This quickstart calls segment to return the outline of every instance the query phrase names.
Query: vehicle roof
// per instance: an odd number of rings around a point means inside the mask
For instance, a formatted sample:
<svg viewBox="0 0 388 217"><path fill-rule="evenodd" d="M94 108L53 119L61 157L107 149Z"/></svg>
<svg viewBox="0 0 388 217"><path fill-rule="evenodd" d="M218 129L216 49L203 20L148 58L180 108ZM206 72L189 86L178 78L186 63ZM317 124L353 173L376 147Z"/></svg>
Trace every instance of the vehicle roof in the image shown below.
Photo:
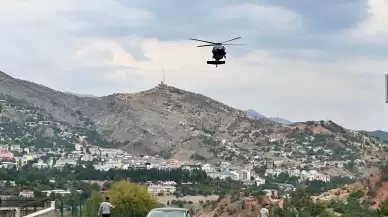
<svg viewBox="0 0 388 217"><path fill-rule="evenodd" d="M168 207L165 207L161 208L155 208L150 211L188 211L188 209L184 208Z"/></svg>

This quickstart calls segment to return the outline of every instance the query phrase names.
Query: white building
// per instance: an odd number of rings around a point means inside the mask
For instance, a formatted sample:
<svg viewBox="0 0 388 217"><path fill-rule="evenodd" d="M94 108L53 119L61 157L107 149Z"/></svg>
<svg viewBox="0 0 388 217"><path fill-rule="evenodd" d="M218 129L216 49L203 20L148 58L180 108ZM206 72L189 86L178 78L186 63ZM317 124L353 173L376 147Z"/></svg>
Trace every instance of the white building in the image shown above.
<svg viewBox="0 0 388 217"><path fill-rule="evenodd" d="M9 145L5 144L4 145L0 145L0 150L7 151L9 150Z"/></svg>
<svg viewBox="0 0 388 217"><path fill-rule="evenodd" d="M71 159L58 159L56 162L54 167L58 168L62 168L66 165L75 166L77 165L77 162L75 160Z"/></svg>
<svg viewBox="0 0 388 217"><path fill-rule="evenodd" d="M19 195L20 197L29 198L33 198L34 196L34 192L30 190L24 190L20 192Z"/></svg>
<svg viewBox="0 0 388 217"><path fill-rule="evenodd" d="M202 170L205 171L210 171L212 168L210 164L205 164L203 165L202 166Z"/></svg>
<svg viewBox="0 0 388 217"><path fill-rule="evenodd" d="M0 186L3 187L4 187L8 184L13 187L16 186L16 182L15 181L5 180L0 180Z"/></svg>
<svg viewBox="0 0 388 217"><path fill-rule="evenodd" d="M81 161L85 161L90 162L88 161L93 161L94 157L92 155L86 154L85 155L81 157Z"/></svg>
<svg viewBox="0 0 388 217"><path fill-rule="evenodd" d="M77 143L73 146L75 146L75 150L77 151L81 151L82 149L82 145L78 143Z"/></svg>
<svg viewBox="0 0 388 217"><path fill-rule="evenodd" d="M39 159L38 162L33 164L32 166L37 168L40 169L48 168L50 166L42 161L44 160Z"/></svg>
<svg viewBox="0 0 388 217"><path fill-rule="evenodd" d="M220 179L224 179L231 178L233 180L238 180L238 173L237 175L234 173L227 171L219 173L219 177Z"/></svg>
<svg viewBox="0 0 388 217"><path fill-rule="evenodd" d="M152 185L148 186L148 192L155 195L162 194L168 195L172 194L176 191L176 187L171 185Z"/></svg>
<svg viewBox="0 0 388 217"><path fill-rule="evenodd" d="M10 146L10 151L13 151L22 152L22 147L21 149L20 145L16 144L14 144Z"/></svg>
<svg viewBox="0 0 388 217"><path fill-rule="evenodd" d="M259 177L255 178L255 179L257 186L259 186L265 184L265 179Z"/></svg>
<svg viewBox="0 0 388 217"><path fill-rule="evenodd" d="M55 189L57 190L45 190L40 192L45 193L46 193L46 196L50 196L51 194L62 195L67 195L71 194L71 191L67 190L59 189ZM82 193L82 190L75 190L79 193Z"/></svg>
<svg viewBox="0 0 388 217"><path fill-rule="evenodd" d="M243 181L250 180L251 176L251 172L247 170L240 170L239 173L239 180Z"/></svg>
<svg viewBox="0 0 388 217"><path fill-rule="evenodd" d="M280 173L285 172L283 170L279 169L267 169L265 172L265 176L270 176L268 175L274 176L278 176Z"/></svg>
<svg viewBox="0 0 388 217"><path fill-rule="evenodd" d="M207 175L208 176L214 179L215 178L220 177L218 172L214 169L210 169L212 170L205 171Z"/></svg>

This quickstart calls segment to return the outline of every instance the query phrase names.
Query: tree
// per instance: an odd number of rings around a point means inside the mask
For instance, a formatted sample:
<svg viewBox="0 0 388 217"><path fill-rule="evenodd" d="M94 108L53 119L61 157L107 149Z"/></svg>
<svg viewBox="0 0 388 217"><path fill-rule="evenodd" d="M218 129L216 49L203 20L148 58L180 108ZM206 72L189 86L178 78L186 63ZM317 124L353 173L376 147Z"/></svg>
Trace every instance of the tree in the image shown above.
<svg viewBox="0 0 388 217"><path fill-rule="evenodd" d="M91 196L86 202L83 207L83 217L97 216L98 211L99 207L99 204L103 201L103 197L101 193L99 192L93 192Z"/></svg>
<svg viewBox="0 0 388 217"><path fill-rule="evenodd" d="M378 217L383 217L388 215L388 200L386 200L382 202L379 207L376 211L375 216Z"/></svg>
<svg viewBox="0 0 388 217"><path fill-rule="evenodd" d="M158 203L155 197L149 194L147 188L144 186L132 183L128 181L123 180L113 184L111 188L108 192L108 195L111 199L111 203L116 206L112 211L112 216L122 216L143 217L151 209L158 207Z"/></svg>

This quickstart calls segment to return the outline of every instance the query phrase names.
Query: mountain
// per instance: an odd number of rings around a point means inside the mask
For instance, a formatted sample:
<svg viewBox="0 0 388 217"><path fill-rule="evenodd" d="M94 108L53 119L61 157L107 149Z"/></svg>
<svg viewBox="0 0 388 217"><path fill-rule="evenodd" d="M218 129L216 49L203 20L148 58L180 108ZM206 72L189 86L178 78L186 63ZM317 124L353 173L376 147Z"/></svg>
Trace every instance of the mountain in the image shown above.
<svg viewBox="0 0 388 217"><path fill-rule="evenodd" d="M244 112L246 112L248 116L259 118L266 118L270 120L275 122L276 123L288 125L294 123L292 122L282 118L272 117L267 117L263 115L252 109L249 109Z"/></svg>
<svg viewBox="0 0 388 217"><path fill-rule="evenodd" d="M282 118L272 117L267 118L275 122L276 123L287 125L294 123L290 121Z"/></svg>
<svg viewBox="0 0 388 217"><path fill-rule="evenodd" d="M39 110L39 114L53 121L67 125L69 130L84 129L95 132L123 149L139 153L152 154L158 154L162 153L182 155L186 158L195 152L210 158L209 149L201 144L202 135L215 134L219 137L238 145L245 145L247 150L260 140L259 136L268 129L273 127L274 123L267 120L260 120L248 117L245 113L204 96L164 85L160 85L151 89L137 93L124 93L95 98L78 96L53 90L49 88L27 81L17 79L0 72L0 94L5 101L14 106L5 112L11 122L16 122L23 125L32 120L28 117L18 116L11 112L18 106L28 107L32 110Z"/></svg>
<svg viewBox="0 0 388 217"><path fill-rule="evenodd" d="M2 108L0 116L0 143L10 141L14 144L20 143L24 146L31 145L48 148L56 146L73 149L76 142L107 147L116 147L137 154L158 154L164 157L173 157L179 160L195 160L212 163L222 160L238 164L248 164L253 161L263 165L269 161L281 159L284 165L302 165L312 168L320 167L322 171L334 174L354 174L353 169L339 168L332 170L322 163L333 161L345 164L354 159L362 159L365 164L357 165L357 170L366 171L370 169L366 165L376 165L385 158L384 150L388 149L387 143L354 131L347 130L331 121L311 121L286 125L276 123L266 118L255 118L240 110L231 107L203 95L164 85L159 85L151 89L135 93L121 93L100 97L84 97L53 90L47 87L11 77L0 71L0 104Z"/></svg>
<svg viewBox="0 0 388 217"><path fill-rule="evenodd" d="M267 117L259 113L252 109L249 109L245 111L249 116L259 118L265 118Z"/></svg>
<svg viewBox="0 0 388 217"><path fill-rule="evenodd" d="M379 130L375 131L361 131L367 133L369 135L374 136L382 140L384 140L388 141L388 132L383 131Z"/></svg>
<svg viewBox="0 0 388 217"><path fill-rule="evenodd" d="M66 93L80 97L98 97L93 95L87 94L80 94L69 92L64 92Z"/></svg>

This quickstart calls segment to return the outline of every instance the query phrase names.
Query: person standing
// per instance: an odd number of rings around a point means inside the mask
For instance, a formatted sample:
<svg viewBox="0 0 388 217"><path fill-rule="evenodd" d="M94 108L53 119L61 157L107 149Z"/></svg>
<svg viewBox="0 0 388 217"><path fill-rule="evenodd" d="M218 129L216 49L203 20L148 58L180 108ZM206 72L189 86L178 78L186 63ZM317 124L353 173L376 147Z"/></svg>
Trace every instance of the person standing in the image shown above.
<svg viewBox="0 0 388 217"><path fill-rule="evenodd" d="M270 217L269 212L269 205L267 202L264 207L260 210L260 213L261 217Z"/></svg>
<svg viewBox="0 0 388 217"><path fill-rule="evenodd" d="M109 202L109 198L110 199L107 195L106 200L106 201L101 203L100 206L98 213L98 215L99 217L102 212L102 217L110 217L111 215L111 209L115 207Z"/></svg>

